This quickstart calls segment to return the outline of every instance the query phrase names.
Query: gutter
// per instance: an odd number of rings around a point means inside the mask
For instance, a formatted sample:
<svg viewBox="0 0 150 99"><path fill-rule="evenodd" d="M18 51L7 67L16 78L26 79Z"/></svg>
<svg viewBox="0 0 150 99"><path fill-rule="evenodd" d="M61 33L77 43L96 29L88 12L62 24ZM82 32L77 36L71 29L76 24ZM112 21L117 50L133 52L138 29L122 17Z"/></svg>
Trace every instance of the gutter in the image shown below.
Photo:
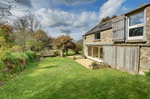
<svg viewBox="0 0 150 99"><path fill-rule="evenodd" d="M150 45L145 44L147 45L139 45L141 44L137 45L129 44L124 45L120 44L83 44L86 46L133 46L146 47L150 47Z"/></svg>

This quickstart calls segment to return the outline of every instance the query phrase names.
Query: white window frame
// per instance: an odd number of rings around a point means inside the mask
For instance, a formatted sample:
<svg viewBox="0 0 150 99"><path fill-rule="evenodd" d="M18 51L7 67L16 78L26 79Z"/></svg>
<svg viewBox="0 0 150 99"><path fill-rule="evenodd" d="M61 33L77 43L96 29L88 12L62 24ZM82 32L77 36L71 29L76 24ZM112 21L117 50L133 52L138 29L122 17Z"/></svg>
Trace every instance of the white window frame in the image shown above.
<svg viewBox="0 0 150 99"><path fill-rule="evenodd" d="M129 37L129 30L134 28L133 28L144 27L144 22L140 24L134 25L133 26L129 26L129 23L130 23L130 17L136 14L141 13L141 12L144 12L144 10L133 14L132 15L128 16L128 40L143 40L144 39L144 33L143 33L143 36L134 36L134 37ZM143 32L144 32L144 31Z"/></svg>

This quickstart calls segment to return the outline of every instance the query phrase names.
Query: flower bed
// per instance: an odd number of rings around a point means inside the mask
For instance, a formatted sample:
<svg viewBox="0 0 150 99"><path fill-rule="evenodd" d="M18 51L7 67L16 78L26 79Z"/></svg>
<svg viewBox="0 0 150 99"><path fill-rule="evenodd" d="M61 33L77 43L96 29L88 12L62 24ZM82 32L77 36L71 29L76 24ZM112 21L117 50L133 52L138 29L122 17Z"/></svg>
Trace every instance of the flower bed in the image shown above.
<svg viewBox="0 0 150 99"><path fill-rule="evenodd" d="M91 65L88 66L93 70L97 69L101 69L106 68L110 67L110 66L102 62L100 63L94 62L93 61Z"/></svg>

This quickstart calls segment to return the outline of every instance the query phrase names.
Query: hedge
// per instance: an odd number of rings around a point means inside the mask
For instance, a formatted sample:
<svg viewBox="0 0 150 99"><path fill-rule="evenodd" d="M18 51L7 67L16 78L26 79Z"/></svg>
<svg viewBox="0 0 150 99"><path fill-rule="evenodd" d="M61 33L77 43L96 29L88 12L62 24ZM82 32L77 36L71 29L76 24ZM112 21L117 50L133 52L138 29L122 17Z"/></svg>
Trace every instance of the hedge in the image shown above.
<svg viewBox="0 0 150 99"><path fill-rule="evenodd" d="M16 73L18 71L22 71L25 67L28 62L31 62L35 60L36 58L36 54L35 53L30 51L25 51L27 52L14 52L7 55L6 54L6 58L5 58L1 61L0 62L0 73L4 73L2 74L9 73L9 74L12 73Z"/></svg>

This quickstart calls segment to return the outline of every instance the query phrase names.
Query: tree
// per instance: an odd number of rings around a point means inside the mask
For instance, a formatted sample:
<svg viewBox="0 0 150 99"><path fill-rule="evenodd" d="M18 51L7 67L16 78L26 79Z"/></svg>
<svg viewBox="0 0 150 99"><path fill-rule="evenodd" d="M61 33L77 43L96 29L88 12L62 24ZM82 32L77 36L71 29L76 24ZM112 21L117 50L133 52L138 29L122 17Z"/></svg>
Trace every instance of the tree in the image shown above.
<svg viewBox="0 0 150 99"><path fill-rule="evenodd" d="M4 35L5 42L9 44L11 47L13 45L14 41L15 37L14 39L13 32L13 27L9 25L4 25L0 24L0 29L2 29L5 36Z"/></svg>
<svg viewBox="0 0 150 99"><path fill-rule="evenodd" d="M101 22L100 23L100 24L107 21L111 19L108 15L105 19L104 17Z"/></svg>
<svg viewBox="0 0 150 99"><path fill-rule="evenodd" d="M26 30L28 27L29 26L28 23L27 19L23 16L24 17L18 18L14 21L14 26L16 30L22 30L26 31Z"/></svg>
<svg viewBox="0 0 150 99"><path fill-rule="evenodd" d="M72 38L68 35L64 35L60 36L58 38L54 39L53 43L56 47L57 49L61 49L62 51L62 56L64 56L64 55L65 50L67 55L68 55L68 49L75 49L75 43L73 42L73 38Z"/></svg>
<svg viewBox="0 0 150 99"><path fill-rule="evenodd" d="M116 15L114 15L110 18L113 19L117 17L119 16Z"/></svg>
<svg viewBox="0 0 150 99"><path fill-rule="evenodd" d="M78 53L78 51L82 51L83 44L83 40L81 39L77 41L76 42L75 51L77 55Z"/></svg>
<svg viewBox="0 0 150 99"><path fill-rule="evenodd" d="M113 15L111 18L108 16L102 19L100 23L100 24L104 22L108 21L117 17L117 15Z"/></svg>
<svg viewBox="0 0 150 99"><path fill-rule="evenodd" d="M42 50L44 48L49 46L49 44L50 36L49 38L46 32L42 30L39 30L35 32L34 37L37 41L38 43L37 42L38 46L38 50ZM40 45L40 46L39 47L39 45ZM41 47L41 48L40 49L40 47Z"/></svg>
<svg viewBox="0 0 150 99"><path fill-rule="evenodd" d="M38 21L37 17L33 14L28 13L28 14L22 17L18 18L15 20L14 21L14 26L16 30L22 30L26 31L28 28L29 31L27 32L36 32L38 30L42 29L42 27L39 20Z"/></svg>
<svg viewBox="0 0 150 99"><path fill-rule="evenodd" d="M29 14L24 17L27 19L29 27L31 32L35 32L37 29L41 29L41 25L40 22L34 14L27 13Z"/></svg>

